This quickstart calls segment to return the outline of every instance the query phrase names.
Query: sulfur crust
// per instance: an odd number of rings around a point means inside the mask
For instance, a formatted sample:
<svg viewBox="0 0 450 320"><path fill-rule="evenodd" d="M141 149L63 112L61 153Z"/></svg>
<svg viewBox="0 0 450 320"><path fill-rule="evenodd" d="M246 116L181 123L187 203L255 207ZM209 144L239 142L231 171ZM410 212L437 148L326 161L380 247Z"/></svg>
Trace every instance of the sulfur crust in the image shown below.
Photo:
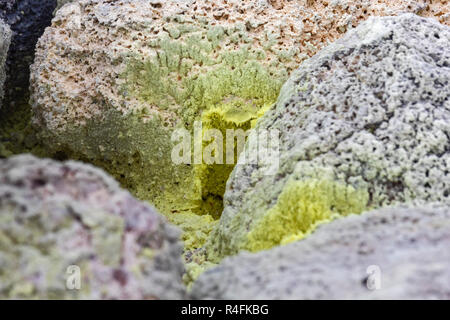
<svg viewBox="0 0 450 320"><path fill-rule="evenodd" d="M197 119L202 121L204 130L211 128L221 130L225 134L226 129L235 129L240 128L249 129L252 121L262 114L261 110L267 110L275 101L282 84L288 75L286 70L275 76L274 71L266 67L259 60L265 57L263 51L256 51L245 45L240 49L232 52L222 52L214 61L207 55L216 49L225 34L222 28L213 28L206 32L208 40L201 41L203 36L194 34L184 39L173 40L167 37L163 38L159 45L164 51L155 58L144 62L134 58L129 63L123 77L126 81L122 89L122 93L131 94L150 105L157 105L162 109L177 114L171 120L179 119L187 129L192 130L193 123ZM210 187L224 189L225 182L233 166L225 166L224 174L217 174L217 180L209 182ZM200 73L194 70L192 65L180 63L180 59L191 59L197 64L201 64L207 69ZM206 187L203 174L197 170L194 176L199 176L203 191ZM195 193L184 197L197 202L201 199ZM147 115L144 110L143 119L152 117L151 112ZM212 194L223 196L216 189ZM163 194L166 199L173 198L168 194ZM201 197L205 196L207 192L201 191ZM160 126L171 125L163 122ZM220 171L221 165L214 166ZM201 170L211 170L211 167L205 168ZM157 177L156 181L162 181ZM170 145L169 141L165 142Z"/></svg>
<svg viewBox="0 0 450 320"><path fill-rule="evenodd" d="M45 140L58 142L48 146L56 153L63 153L64 157L79 158L97 164L112 173L139 198L149 200L166 215L176 212L210 214L217 218L220 214L222 198L226 180L234 165L199 165L193 170L186 166L173 167L168 156L173 145L169 136L175 128L184 127L192 131L192 125L196 119L201 120L205 129L216 128L225 133L226 129L242 128L246 129L274 103L281 87L288 75L288 69L276 63L270 66L263 60L267 57L262 49L256 49L247 43L243 26L226 28L217 26L187 27L183 24L174 22L169 33L151 41L148 45L158 51L156 56L149 58L137 55L129 58L124 71L120 76L122 80L120 92L124 99L131 96L140 101L140 105L150 106L124 115L109 107L100 118L96 117L84 121L83 127L75 123L65 125L64 131L58 131L57 138L52 129L42 134ZM238 49L227 52L219 50L223 42L241 44ZM153 111L156 105L159 112ZM290 54L284 53L285 59Z"/></svg>
<svg viewBox="0 0 450 320"><path fill-rule="evenodd" d="M366 210L369 196L367 190L356 190L351 186L325 179L311 179L302 181L290 181L284 187L282 192L277 200L277 204L266 213L262 219L252 230L247 236L247 244L243 246L248 250L254 252L271 248L278 245L283 245L303 238L314 230L318 224L331 221L334 217L344 216L352 213L358 214Z"/></svg>
<svg viewBox="0 0 450 320"><path fill-rule="evenodd" d="M217 224L217 220L216 220L210 215L199 215L194 213L190 211L171 214L166 215L169 221L174 224L180 227L184 232L182 235L182 239L184 243L186 249L191 250L201 248L204 244L207 238L213 227Z"/></svg>

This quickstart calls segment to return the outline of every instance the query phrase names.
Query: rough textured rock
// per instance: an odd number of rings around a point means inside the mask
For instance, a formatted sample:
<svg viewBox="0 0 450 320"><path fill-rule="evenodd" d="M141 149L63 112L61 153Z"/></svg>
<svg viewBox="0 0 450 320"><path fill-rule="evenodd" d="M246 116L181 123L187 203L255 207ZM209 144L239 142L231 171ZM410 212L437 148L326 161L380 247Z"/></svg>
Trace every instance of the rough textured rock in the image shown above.
<svg viewBox="0 0 450 320"><path fill-rule="evenodd" d="M7 72L8 76L7 89L7 102L13 104L24 97L28 97L29 79L30 72L29 68L34 59L35 46L39 38L50 23L52 16L52 12L56 5L56 0L0 0L0 19L3 19L10 27L13 33L12 39L7 61Z"/></svg>
<svg viewBox="0 0 450 320"><path fill-rule="evenodd" d="M322 226L312 235L306 239L289 245L254 254L242 253L237 256L226 259L217 267L205 272L193 286L192 295L194 299L212 298L217 299L442 299L446 300L450 298L450 210L448 206L430 205L420 208L388 208L343 218Z"/></svg>
<svg viewBox="0 0 450 320"><path fill-rule="evenodd" d="M6 59L7 56L10 43L11 35L11 31L8 25L4 23L4 21L0 19L0 110L2 106L2 101L4 93L4 85L6 77L5 67Z"/></svg>
<svg viewBox="0 0 450 320"><path fill-rule="evenodd" d="M304 60L357 24L371 15L387 15L410 11L426 14L436 11L436 16L442 17L439 4L426 1L342 1L212 1L80 0L62 7L39 42L31 79L34 122L42 131L42 140L47 142L50 151L56 156L83 159L103 167L141 198L149 199L163 212L169 216L181 211L219 216L222 209L222 198L232 165L174 165L170 158L173 142L170 138L174 129L182 127L192 130L194 120L203 120L204 129L214 126L220 130L241 128L249 129L256 119L274 103L282 85L292 71Z"/></svg>
<svg viewBox="0 0 450 320"><path fill-rule="evenodd" d="M126 299L176 299L185 297L182 282L183 265L181 259L182 247L177 229L167 224L166 220L147 205L136 200L126 191L122 190L114 180L102 171L91 166L75 162L60 163L52 160L39 159L26 155L0 160L0 298ZM70 290L66 288L66 282L72 274L68 266L77 265L81 271L81 290Z"/></svg>
<svg viewBox="0 0 450 320"><path fill-rule="evenodd" d="M450 39L450 28L431 19L422 18L412 14L407 14L397 17L372 18L302 64L282 89L276 106L261 118L256 130L280 130L279 169L273 174L267 174L266 167L247 162L235 168L228 182L224 202L225 207L219 223L210 236L206 248L211 259L216 260L244 249L255 251L296 240L313 230L316 223L331 219L335 216L361 212L367 209L406 202L427 202L440 201L450 204L450 53L448 46ZM253 145L247 147L246 153L253 154L257 152Z"/></svg>

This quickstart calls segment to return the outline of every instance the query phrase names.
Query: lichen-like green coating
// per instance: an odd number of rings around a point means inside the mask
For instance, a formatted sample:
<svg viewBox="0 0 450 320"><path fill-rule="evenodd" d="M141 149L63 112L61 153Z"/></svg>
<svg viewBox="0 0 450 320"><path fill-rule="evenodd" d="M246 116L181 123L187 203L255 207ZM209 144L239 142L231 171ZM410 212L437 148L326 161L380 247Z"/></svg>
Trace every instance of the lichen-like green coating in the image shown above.
<svg viewBox="0 0 450 320"><path fill-rule="evenodd" d="M196 229L190 223L199 219L193 215L210 215L212 219L201 220L213 223L220 215L226 182L234 164L173 164L170 151L175 147L170 135L177 129L186 129L192 134L195 121L201 121L204 131L217 128L225 138L227 129L250 129L254 123L276 100L282 85L291 73L305 57L298 48L292 45L295 41L290 35L296 30L277 23L281 14L268 4L258 9L248 7L249 17L239 18L242 13L234 12L233 16L222 21L216 17L201 14L192 6L187 12L179 1L166 1L156 8L147 2L139 0L112 5L107 1L94 1L84 0L66 6L58 11L51 25L40 40L31 79L33 120L41 130L41 139L47 145L51 155L58 158L73 158L92 163L105 169L115 177L136 196L149 201L170 219L182 225L185 233L187 251L197 249L201 242L195 234L188 234ZM265 26L257 20L259 9L270 11ZM54 49L63 47L67 54L63 56ZM50 62L51 57L56 57L58 68ZM63 30L72 36L61 37ZM52 82L61 76L57 87ZM102 16L102 23L98 23L96 16ZM204 2L207 6L216 4Z"/></svg>
<svg viewBox="0 0 450 320"><path fill-rule="evenodd" d="M249 130L254 122L259 117L275 102L280 89L288 74L284 68L269 67L261 61L265 56L264 51L255 49L249 44L242 45L238 50L220 51L220 44L227 41L223 28L216 27L202 32L180 36L175 39L165 36L152 44L159 49L158 53L153 59L141 61L140 57L134 57L129 60L127 69L122 76L125 81L121 91L125 95L130 94L150 105L156 105L173 116L169 120L159 119L162 131L170 132L170 128L184 127L192 132L194 120L202 121L203 132L209 129L216 129L222 132L224 139L224 153L226 149L226 129L240 130ZM235 164L199 164L193 166L193 170L186 169L180 178L184 183L178 182L173 185L173 179L162 178L163 172L153 175L142 184L148 186L148 180L157 181L164 189L161 194L151 195L139 192L138 196L151 201L165 214L176 212L211 215L214 219L218 219L223 208L222 201L226 182ZM137 139L154 144L153 139L146 140L143 134L128 135L129 140ZM173 144L167 139L161 143L165 149ZM189 249L195 249L194 242L190 241L186 244ZM154 117L143 110L140 117ZM239 152L235 147L235 163ZM194 230L193 226L189 226L185 230ZM138 151L141 155L145 147ZM203 142L203 148L209 143ZM138 189L142 183L136 183ZM232 29L226 32L233 34ZM189 239L196 236L185 236ZM178 188L181 183L183 187Z"/></svg>
<svg viewBox="0 0 450 320"><path fill-rule="evenodd" d="M154 59L141 61L138 57L130 58L126 69L121 78L125 79L120 93L125 96L131 95L148 105L157 105L161 112L156 114L147 108L125 115L111 108L99 118L87 120L85 126L67 125L63 132L46 132L41 135L48 142L49 148L57 155L89 161L107 170L139 198L149 200L163 213L182 227L186 233L186 249L197 249L201 242L191 240L197 237L191 234L196 229L189 223L197 219L193 215L212 215L211 223L220 216L225 183L235 164L174 165L170 157L172 148L171 133L178 128L186 128L193 134L193 123L197 120L202 121L203 129L219 129L225 138L227 129L246 130L274 103L287 73L276 76L259 61L262 53L253 52L248 45L235 51L221 53L213 62L207 56L215 42L202 41L192 36L183 40L163 37L158 44L160 51ZM173 213L184 213L185 221L170 218ZM198 68L199 63L210 67ZM164 113L171 114L170 118L165 118ZM196 63L197 70L191 70ZM238 155L237 149L235 155L235 163Z"/></svg>

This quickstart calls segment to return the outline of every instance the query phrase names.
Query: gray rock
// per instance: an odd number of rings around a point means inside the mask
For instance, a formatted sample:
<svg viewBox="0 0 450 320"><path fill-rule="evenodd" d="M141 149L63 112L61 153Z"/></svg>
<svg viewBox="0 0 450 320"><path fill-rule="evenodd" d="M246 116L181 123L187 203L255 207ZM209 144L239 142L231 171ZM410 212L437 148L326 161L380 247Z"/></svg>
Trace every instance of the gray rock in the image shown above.
<svg viewBox="0 0 450 320"><path fill-rule="evenodd" d="M178 229L171 226L151 207L135 199L126 191L122 190L114 180L102 171L92 166L70 161L64 163L23 155L0 161L0 298L41 299L181 299L185 293L182 281L183 265L181 257L182 250ZM77 284L78 273L81 286L80 290L72 290Z"/></svg>
<svg viewBox="0 0 450 320"><path fill-rule="evenodd" d="M400 203L422 203L440 201L450 205L450 50L450 28L431 19L422 18L412 14L407 14L397 17L377 17L371 18L302 64L283 87L276 106L258 122L257 130L280 130L279 167L275 174L268 174L267 167L247 162L236 166L228 182L224 202L225 207L218 226L212 233L206 247L211 260L217 260L226 255L236 254L241 248L255 251L300 238L312 230L316 222L332 219L335 215L343 215ZM247 154L255 154L257 149L247 143ZM255 129L250 139L257 134ZM297 208L303 203L306 208Z"/></svg>
<svg viewBox="0 0 450 320"><path fill-rule="evenodd" d="M194 299L210 298L215 299L450 299L450 208L437 205L419 208L387 208L358 215L352 215L322 226L307 239L285 246L254 254L242 253L237 256L225 259L219 266L209 270L202 274L194 285L191 294Z"/></svg>
<svg viewBox="0 0 450 320"><path fill-rule="evenodd" d="M0 109L1 107L1 102L3 98L4 92L4 85L6 77L5 66L7 56L11 38L11 31L8 25L4 23L4 21L0 19Z"/></svg>

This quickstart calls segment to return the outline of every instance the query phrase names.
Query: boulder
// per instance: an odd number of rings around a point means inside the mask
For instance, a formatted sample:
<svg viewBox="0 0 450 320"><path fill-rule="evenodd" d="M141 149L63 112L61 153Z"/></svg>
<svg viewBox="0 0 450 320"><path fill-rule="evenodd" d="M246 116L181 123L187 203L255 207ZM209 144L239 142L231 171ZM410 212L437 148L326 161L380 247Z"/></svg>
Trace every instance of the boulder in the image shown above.
<svg viewBox="0 0 450 320"><path fill-rule="evenodd" d="M172 226L150 206L135 199L126 191L122 190L112 178L93 166L71 161L64 163L22 155L0 161L0 298L5 299L179 299L185 297L182 275L184 269L181 257L182 249L178 229Z"/></svg>
<svg viewBox="0 0 450 320"><path fill-rule="evenodd" d="M6 75L5 66L7 56L11 38L11 31L8 25L4 23L4 21L0 19L0 109L1 109L4 92L4 84L6 79Z"/></svg>
<svg viewBox="0 0 450 320"><path fill-rule="evenodd" d="M363 23L301 65L282 88L277 104L261 118L249 138L246 149L228 182L224 200L225 207L219 222L206 243L206 250L211 260L215 261L243 250L257 251L300 239L311 232L317 224L341 216L399 203L416 203L439 202L450 204L450 55L448 48L450 28L434 20L410 14L395 17L374 17ZM279 165L275 168L263 165L265 161L246 161L259 152L257 144L249 142L257 140L258 132L278 132L277 160Z"/></svg>
<svg viewBox="0 0 450 320"><path fill-rule="evenodd" d="M420 1L353 1L351 5L344 1L260 1L130 0L120 1L98 0L80 0L64 5L56 14L55 18L38 43L35 62L32 67L31 84L34 123L41 132L41 140L46 144L51 155L61 158L74 158L88 161L104 168L140 198L152 201L158 209L169 216L182 212L220 216L225 185L233 165L196 164L192 163L174 164L170 156L176 142L171 139L176 129L185 129L192 133L196 119L203 123L203 132L212 127L224 132L228 129L250 129L256 119L275 102L281 87L290 74L300 63L371 15L390 15L408 11L431 15L442 16L438 5Z"/></svg>
<svg viewBox="0 0 450 320"><path fill-rule="evenodd" d="M409 208L404 207L381 209L359 215L352 215L319 227L317 231L306 239L288 245L257 253L242 253L234 257L227 258L218 266L203 273L194 284L191 293L192 299L366 299L438 299L449 300L450 293L450 207L439 205L428 205L423 207Z"/></svg>

